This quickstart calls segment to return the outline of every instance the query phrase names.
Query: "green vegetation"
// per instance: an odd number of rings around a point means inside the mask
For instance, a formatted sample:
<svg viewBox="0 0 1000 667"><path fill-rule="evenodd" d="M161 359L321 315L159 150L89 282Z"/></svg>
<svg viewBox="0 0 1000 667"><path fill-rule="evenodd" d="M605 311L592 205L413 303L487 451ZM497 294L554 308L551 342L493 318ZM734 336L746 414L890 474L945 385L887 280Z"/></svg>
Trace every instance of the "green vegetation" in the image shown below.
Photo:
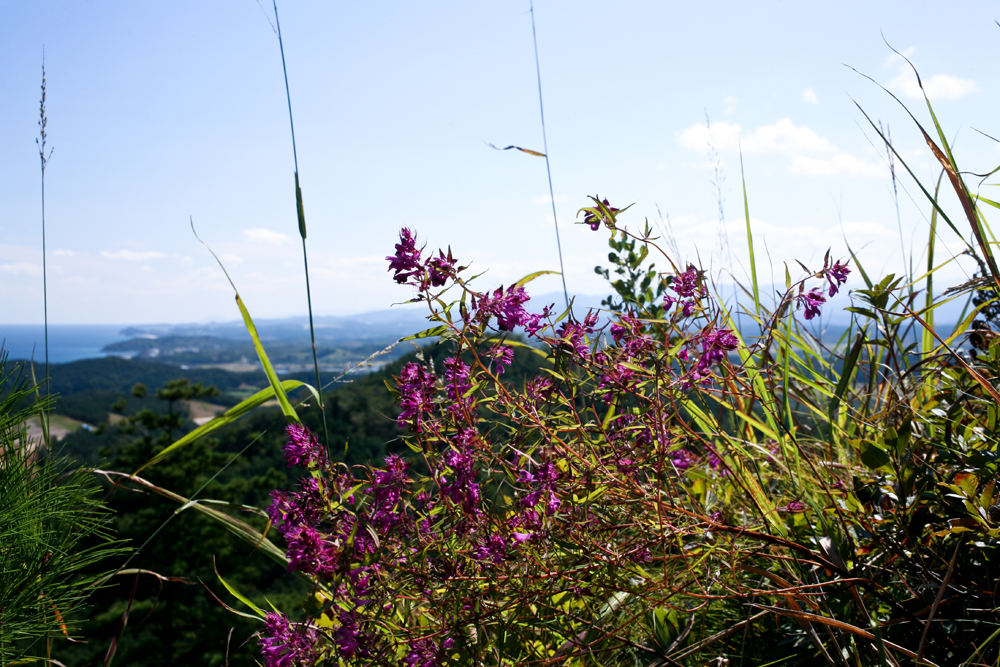
<svg viewBox="0 0 1000 667"><path fill-rule="evenodd" d="M26 422L51 403L41 399L26 408L20 407L35 391L23 375L23 367L9 365L5 355L0 354L0 665L18 664L51 655L54 640L64 645L67 637L79 637L83 605L96 589L106 584L109 559L124 550L111 539L110 518L107 508L100 502L99 490L90 472L48 455L27 435Z"/></svg>
<svg viewBox="0 0 1000 667"><path fill-rule="evenodd" d="M310 374L280 377L243 300L236 298L262 372L248 376L210 369L184 371L161 364L108 359L52 367L48 385L60 414L96 425L63 438L61 452L94 469L70 467L28 441L25 423L51 406L0 359L0 665L47 661L71 665L408 665L818 665L988 665L1000 663L1000 606L997 601L1000 536L1000 417L997 242L982 209L1000 204L970 193L929 102L933 133L920 129L966 221L952 220L937 191L922 187L931 216L927 270L922 276L874 275L852 255L786 274L784 289L772 302L761 297L746 199L750 279L740 303L727 305L699 267L675 265L649 229L627 228L623 211L596 196L580 213L586 226L610 233L610 267L596 270L611 282L610 325L600 329L596 313L528 312L525 287L538 273L505 287L481 290L449 251L425 256L414 232L404 228L389 267L428 307L430 328L411 339L438 341L378 371L329 388L319 386L319 349ZM939 294L934 283L936 238L947 226L981 267L977 279ZM855 274L851 326L829 347L805 326L845 284ZM966 318L945 334L935 331L934 310L954 298L969 298ZM218 401L220 415L198 427L187 410L192 401ZM300 233L306 240L300 190L295 186ZM874 123L897 163L910 170ZM754 324L739 331L737 316Z"/></svg>

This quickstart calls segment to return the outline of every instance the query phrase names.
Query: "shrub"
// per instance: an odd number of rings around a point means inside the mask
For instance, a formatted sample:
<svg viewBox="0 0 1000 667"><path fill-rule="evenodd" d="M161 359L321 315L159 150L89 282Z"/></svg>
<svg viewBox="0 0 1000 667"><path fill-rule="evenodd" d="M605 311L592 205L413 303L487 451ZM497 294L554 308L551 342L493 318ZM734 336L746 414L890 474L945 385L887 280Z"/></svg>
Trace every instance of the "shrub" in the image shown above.
<svg viewBox="0 0 1000 667"><path fill-rule="evenodd" d="M268 515L287 546L282 560L314 589L300 615L264 610L239 597L265 622L257 640L268 667L322 664L442 665L446 664L699 665L736 659L753 664L990 664L997 657L996 550L1000 527L996 488L1000 353L989 319L1000 277L987 239L993 238L935 120L939 145L920 128L957 195L974 235L967 251L981 261L982 277L937 298L932 291L933 247L938 219L959 230L925 188L933 212L928 272L919 282L892 275L873 280L858 263L830 257L787 283L772 304L760 299L748 222L752 274L743 305L722 303L699 267L674 265L647 229L638 234L619 224L620 211L597 197L582 212L584 225L610 231L614 275L610 320L602 324L598 313L527 309L529 278L482 292L449 251L426 255L412 230L404 229L389 262L395 281L410 286L427 306L432 327L412 338L435 338L450 351L439 365L426 360L403 365L394 387L409 456L387 455L383 468L335 462L284 400L282 409L291 422L285 459L310 471L295 491L275 490ZM852 327L829 348L802 323L816 317L855 270L865 285L853 291ZM973 311L945 338L934 329L933 311L957 293L975 291ZM540 371L517 384L504 382L504 370L516 354L543 357ZM980 311L970 356L956 341ZM644 261L659 254L674 270L659 273ZM271 373L270 393L284 399L284 388ZM264 535L244 534L275 553ZM753 324L739 330L734 312ZM526 332L527 343L510 337L516 329Z"/></svg>
<svg viewBox="0 0 1000 667"><path fill-rule="evenodd" d="M109 535L107 509L100 500L100 490L91 471L71 466L39 448L27 433L27 420L48 406L48 400L31 401L34 389L22 374L22 367L8 365L5 352L0 351L0 665L15 664L45 655L52 641L66 640L75 634L86 599L107 577L94 567L120 551Z"/></svg>

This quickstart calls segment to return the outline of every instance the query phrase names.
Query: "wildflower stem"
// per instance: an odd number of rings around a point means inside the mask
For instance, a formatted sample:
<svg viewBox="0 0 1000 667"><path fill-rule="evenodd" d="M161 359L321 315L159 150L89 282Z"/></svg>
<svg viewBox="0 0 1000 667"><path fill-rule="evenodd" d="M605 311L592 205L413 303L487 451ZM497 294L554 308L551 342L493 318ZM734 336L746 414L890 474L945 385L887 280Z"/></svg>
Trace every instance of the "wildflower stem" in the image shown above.
<svg viewBox="0 0 1000 667"><path fill-rule="evenodd" d="M306 236L307 236L297 160L297 149L294 131L294 125L285 57L276 2L273 0L276 27L281 55L292 141L297 215L300 234L302 241L302 246L311 342L319 407L322 419L325 446L329 449L330 441L323 399L322 388L316 347L314 323L307 255Z"/></svg>
<svg viewBox="0 0 1000 667"><path fill-rule="evenodd" d="M570 305L566 283L560 236L558 226L551 172L545 125L544 111L540 70L534 14L532 0L530 7L533 39L539 97L539 103L545 158L550 195L560 266L560 271L566 306L568 310Z"/></svg>
<svg viewBox="0 0 1000 667"><path fill-rule="evenodd" d="M46 78L43 47L42 75L39 125L40 131L40 136L36 141L39 151L41 174L41 221L42 243L43 283L43 311L45 362L45 392L47 397L50 393L50 370L47 307L47 263L45 217L45 170L48 159L51 155L51 150L47 157L45 153L47 136L46 128L47 124L46 107ZM45 409L40 415L43 438L47 446L51 446L48 419Z"/></svg>

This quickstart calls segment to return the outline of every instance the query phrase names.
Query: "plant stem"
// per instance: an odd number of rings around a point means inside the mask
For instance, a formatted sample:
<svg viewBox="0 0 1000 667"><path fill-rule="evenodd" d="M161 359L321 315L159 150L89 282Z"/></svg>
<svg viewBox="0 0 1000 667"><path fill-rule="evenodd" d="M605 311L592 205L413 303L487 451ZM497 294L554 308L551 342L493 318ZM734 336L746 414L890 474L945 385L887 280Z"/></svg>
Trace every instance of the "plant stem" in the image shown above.
<svg viewBox="0 0 1000 667"><path fill-rule="evenodd" d="M324 443L329 454L330 440L322 393L322 388L316 346L307 253L306 240L307 236L302 195L300 186L297 159L297 150L294 131L294 126L287 71L276 1L273 0L279 46L281 54L290 124L293 152L296 205L299 230L302 241L302 246L311 342L319 407L321 414L324 433Z"/></svg>
<svg viewBox="0 0 1000 667"><path fill-rule="evenodd" d="M40 131L40 137L35 139L39 150L41 174L41 217L42 239L43 283L43 306L45 361L45 392L47 397L50 393L49 382L50 378L47 307L47 263L45 221L45 168L52 151L46 156L45 152L47 136L46 128L47 120L45 105L46 101L46 79L43 48L42 75L39 125ZM49 425L46 410L42 410L40 414L40 420L44 442L49 449L51 449Z"/></svg>
<svg viewBox="0 0 1000 667"><path fill-rule="evenodd" d="M532 0L530 7L532 30L538 87L540 113L545 157L550 195L560 266L560 271L566 306L569 310L570 304L566 283L564 266L555 204L546 134L540 70L534 14Z"/></svg>

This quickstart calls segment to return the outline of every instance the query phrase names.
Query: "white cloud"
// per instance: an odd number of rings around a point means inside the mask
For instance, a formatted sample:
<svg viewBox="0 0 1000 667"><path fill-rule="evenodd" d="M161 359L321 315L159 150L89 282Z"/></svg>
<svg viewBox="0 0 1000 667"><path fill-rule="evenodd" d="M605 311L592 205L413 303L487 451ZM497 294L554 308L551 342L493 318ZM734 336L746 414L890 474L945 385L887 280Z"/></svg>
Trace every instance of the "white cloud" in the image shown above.
<svg viewBox="0 0 1000 667"><path fill-rule="evenodd" d="M713 123L710 127L701 124L689 127L682 132L679 142L686 148L702 151L706 149L710 140L717 150L733 150L740 148L747 153L751 153L795 155L805 153L830 153L836 150L830 142L808 127L795 125L788 117L769 125L762 126L751 132L744 133L740 125L722 122Z"/></svg>
<svg viewBox="0 0 1000 667"><path fill-rule="evenodd" d="M253 242L258 242L281 245L290 239L287 235L264 228L256 228L254 229L244 229L243 233L247 240Z"/></svg>
<svg viewBox="0 0 1000 667"><path fill-rule="evenodd" d="M220 260L225 264L239 264L244 261L242 257L229 253L220 255Z"/></svg>
<svg viewBox="0 0 1000 667"><path fill-rule="evenodd" d="M938 74L926 79L921 79L926 96L932 101L941 100L955 100L975 91L979 88L974 80L963 79L947 74ZM888 88L898 92L909 98L922 99L922 96L916 75L908 69L895 77L889 84Z"/></svg>
<svg viewBox="0 0 1000 667"><path fill-rule="evenodd" d="M793 156L789 168L792 173L799 173L814 176L847 176L878 177L887 175L887 168L883 165L866 161L845 153L839 153L828 158L819 158L804 156Z"/></svg>
<svg viewBox="0 0 1000 667"><path fill-rule="evenodd" d="M103 258L130 261L147 261L151 259L158 259L166 256L165 253L154 251L141 251L141 252L124 249L117 251L102 251L101 254Z"/></svg>
<svg viewBox="0 0 1000 667"><path fill-rule="evenodd" d="M976 82L969 79L963 79L953 75L941 73L929 77L921 77L920 81L923 85L923 94L917 77L910 64L894 54L885 61L887 66L896 65L899 69L898 73L889 83L887 88L904 96L913 99L922 99L925 92L930 101L943 100L955 100L978 90ZM902 52L907 58L911 57L916 50L912 47Z"/></svg>
<svg viewBox="0 0 1000 667"><path fill-rule="evenodd" d="M884 63L887 67L900 63L899 56L895 53L888 55ZM916 51L916 47L912 46L900 52L901 55L908 59L912 58Z"/></svg>
<svg viewBox="0 0 1000 667"><path fill-rule="evenodd" d="M749 132L744 132L740 125L723 122L712 124L710 128L702 124L691 126L683 131L679 140L682 146L702 152L708 148L709 140L718 151L734 151L740 148L746 153L784 156L789 158L789 172L814 176L831 176L835 175L872 177L885 176L885 171L879 164L871 163L838 150L834 144L809 127L796 125L788 118L783 118L770 125L765 125Z"/></svg>
<svg viewBox="0 0 1000 667"><path fill-rule="evenodd" d="M685 129L681 134L679 141L682 146L691 150L703 152L707 149L710 140L717 150L734 150L739 146L742 129L740 125L721 121L712 124L710 128L703 124L697 124Z"/></svg>
<svg viewBox="0 0 1000 667"><path fill-rule="evenodd" d="M810 88L803 89L802 95L803 99L808 103L815 106L819 106L819 101L817 96L814 90Z"/></svg>
<svg viewBox="0 0 1000 667"><path fill-rule="evenodd" d="M23 275L36 276L41 275L41 270L39 266L35 264L26 262L21 262L19 263L12 263L0 264L0 272L9 273L15 275Z"/></svg>
<svg viewBox="0 0 1000 667"><path fill-rule="evenodd" d="M746 136L742 143L744 151L750 153L776 153L788 155L798 155L804 153L830 153L836 150L832 144L813 130L804 126L795 126L790 119L784 118L771 125L763 126Z"/></svg>
<svg viewBox="0 0 1000 667"><path fill-rule="evenodd" d="M725 112L727 115L735 112L737 104L737 99L732 96L728 96L723 99L725 106Z"/></svg>
<svg viewBox="0 0 1000 667"><path fill-rule="evenodd" d="M76 254L74 251L65 249L54 250L53 255L56 256L75 256Z"/></svg>

